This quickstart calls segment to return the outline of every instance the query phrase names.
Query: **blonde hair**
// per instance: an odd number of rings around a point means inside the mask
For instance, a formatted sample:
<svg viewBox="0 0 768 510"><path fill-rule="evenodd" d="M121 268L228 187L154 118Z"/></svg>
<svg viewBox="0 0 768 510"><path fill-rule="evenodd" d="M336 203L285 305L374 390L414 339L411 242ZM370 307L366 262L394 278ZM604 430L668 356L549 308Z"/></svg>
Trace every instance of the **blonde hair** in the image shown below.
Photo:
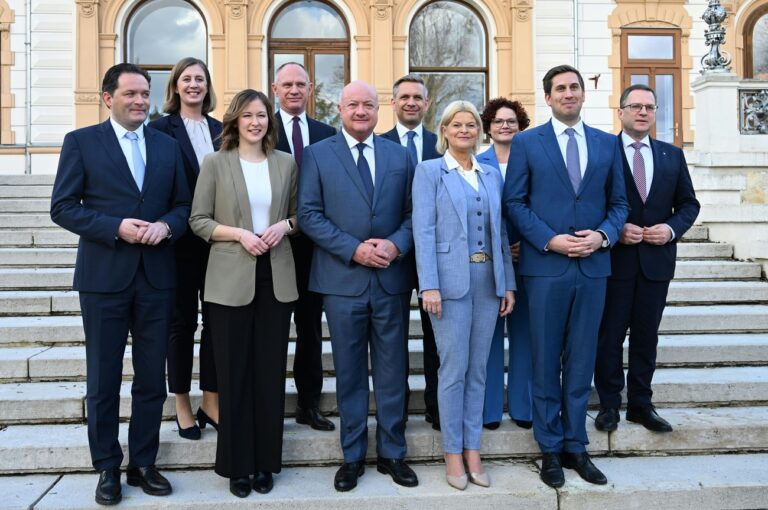
<svg viewBox="0 0 768 510"><path fill-rule="evenodd" d="M476 107L470 102L462 100L458 100L449 104L443 111L440 120L440 128L437 134L438 138L436 148L439 153L444 154L448 148L448 143L445 137L443 127L447 126L453 119L456 114L462 112L467 112L472 115L478 127L478 134L473 152L475 153L478 151L483 135L482 121Z"/></svg>

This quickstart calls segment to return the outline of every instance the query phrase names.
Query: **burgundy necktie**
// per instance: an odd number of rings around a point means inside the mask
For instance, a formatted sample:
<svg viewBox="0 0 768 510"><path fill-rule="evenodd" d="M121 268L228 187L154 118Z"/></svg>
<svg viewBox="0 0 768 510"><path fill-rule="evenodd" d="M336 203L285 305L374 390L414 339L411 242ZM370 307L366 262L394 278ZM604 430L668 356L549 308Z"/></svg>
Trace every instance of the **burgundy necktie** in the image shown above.
<svg viewBox="0 0 768 510"><path fill-rule="evenodd" d="M293 123L292 140L294 157L299 168L301 167L302 158L303 152L303 140L300 123L300 118L297 116L293 116Z"/></svg>
<svg viewBox="0 0 768 510"><path fill-rule="evenodd" d="M646 177L645 164L640 149L646 145L640 142L636 142L629 145L635 149L633 157L633 178L642 201L644 204L647 198Z"/></svg>

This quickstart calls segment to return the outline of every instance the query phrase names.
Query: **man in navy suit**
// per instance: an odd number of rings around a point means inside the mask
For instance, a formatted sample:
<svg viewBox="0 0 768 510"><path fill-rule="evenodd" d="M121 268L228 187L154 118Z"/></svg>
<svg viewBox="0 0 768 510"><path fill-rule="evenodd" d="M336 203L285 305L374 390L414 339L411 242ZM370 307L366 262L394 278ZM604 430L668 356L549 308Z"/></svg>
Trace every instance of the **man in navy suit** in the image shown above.
<svg viewBox="0 0 768 510"><path fill-rule="evenodd" d="M367 426L369 402L368 353L369 342L376 411L377 470L391 476L396 483L410 487L418 485L417 476L404 461L406 450L405 438L409 305L414 279L411 215L411 184L415 165L404 147L372 134L378 119L378 101L375 89L367 83L355 81L344 87L338 106L343 128L341 133L305 148L299 183L298 221L301 229L315 242L309 289L322 294L331 337L336 375L336 390L340 419L340 432L344 461L335 476L334 485L337 491L352 490L363 473L367 447Z"/></svg>
<svg viewBox="0 0 768 510"><path fill-rule="evenodd" d="M290 239L294 259L299 297L294 308L294 321L296 328L296 339L293 372L298 394L296 423L309 425L315 430L332 431L336 426L319 412L319 404L323 383L322 356L322 331L321 327L323 303L320 295L308 289L309 278L314 246L311 240L300 232ZM332 127L309 117L306 113L307 102L314 89L305 68L300 64L291 62L282 65L277 69L272 89L279 105L277 116L278 140L277 149L293 155L300 170L305 147L334 135L337 131Z"/></svg>
<svg viewBox="0 0 768 510"><path fill-rule="evenodd" d="M180 151L175 140L159 131L143 128L149 106L149 74L133 64L119 64L106 71L102 86L102 98L111 112L107 122L70 132L65 136L52 195L51 218L60 226L80 236L73 288L79 292L85 336L87 371L87 410L89 443L93 466L100 474L95 496L97 504L113 505L121 500L120 471L123 455L118 438L119 412L123 356L129 331L132 338L132 356L134 372L131 419L128 436L129 460L127 475L129 485L139 486L150 495L171 494L171 485L154 467L159 443L159 431L165 397L165 364L176 280L173 241L185 234L190 208L190 198Z"/></svg>
<svg viewBox="0 0 768 510"><path fill-rule="evenodd" d="M631 211L622 229L618 243L611 252L612 276L608 279L606 303L599 335L594 381L602 405L594 424L598 430L609 431L616 430L620 417L621 393L625 384L622 354L624 341L629 327L629 363L627 377L627 420L641 424L648 429L657 432L671 432L673 427L657 414L653 405L651 383L655 369L659 327L666 302L667 291L675 270L676 244L695 221L700 209L692 184L683 151L675 146L650 138L649 134L655 123L657 106L655 91L646 85L636 84L625 89L620 98L618 113L623 128L618 138L624 154L623 164L626 189Z"/></svg>
<svg viewBox="0 0 768 510"><path fill-rule="evenodd" d="M380 136L405 146L416 163L441 157L436 148L437 136L423 126L422 121L429 108L428 91L422 78L416 74L409 74L397 80L393 86L392 106L398 120L396 127ZM425 380L424 400L426 412L425 419L436 430L440 430L439 411L437 395L439 360L433 331L429 315L423 308L421 299L419 299L419 307L423 336L423 360Z"/></svg>
<svg viewBox="0 0 768 510"><path fill-rule="evenodd" d="M583 78L574 67L563 65L548 70L543 80L545 99L552 112L551 122L517 134L513 139L504 191L504 202L509 219L522 235L519 268L528 292L533 366L533 433L543 454L540 477L548 486L559 487L564 484L563 467L575 469L581 477L591 483L606 484L606 478L592 463L587 453L586 413L594 368L597 337L605 296L606 280L611 270L608 248L616 243L628 213L619 148L616 137L586 126L580 116L585 94Z"/></svg>

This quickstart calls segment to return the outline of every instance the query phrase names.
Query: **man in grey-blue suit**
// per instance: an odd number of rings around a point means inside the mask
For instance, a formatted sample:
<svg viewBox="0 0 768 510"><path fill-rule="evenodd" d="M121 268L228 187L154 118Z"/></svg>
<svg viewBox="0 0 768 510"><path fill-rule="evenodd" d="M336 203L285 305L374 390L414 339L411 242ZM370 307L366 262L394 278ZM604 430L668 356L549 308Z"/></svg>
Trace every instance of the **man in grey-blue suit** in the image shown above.
<svg viewBox="0 0 768 510"><path fill-rule="evenodd" d="M563 467L575 469L581 477L591 483L606 484L606 478L592 463L587 453L586 413L595 363L597 336L605 298L606 282L611 270L608 248L617 242L628 212L620 149L615 136L587 127L579 117L585 95L583 78L575 68L564 65L549 69L543 80L545 99L553 114L550 122L516 135L513 140L503 198L508 217L522 235L519 270L528 292L533 366L533 421L534 435L543 454L540 477L548 486L559 487L564 484Z"/></svg>
<svg viewBox="0 0 768 510"><path fill-rule="evenodd" d="M300 229L315 243L309 286L309 290L322 294L331 337L336 375L336 393L341 422L340 431L344 462L336 474L333 484L338 491L352 490L363 473L367 447L367 422L369 395L367 363L369 342L377 420L377 470L391 476L396 483L410 487L418 485L417 476L403 460L406 454L405 436L407 376L407 341L410 296L414 283L411 216L411 184L415 164L404 147L372 134L378 119L378 101L375 89L367 83L355 81L344 88L338 105L343 128L341 133L305 148L299 182L298 220Z"/></svg>

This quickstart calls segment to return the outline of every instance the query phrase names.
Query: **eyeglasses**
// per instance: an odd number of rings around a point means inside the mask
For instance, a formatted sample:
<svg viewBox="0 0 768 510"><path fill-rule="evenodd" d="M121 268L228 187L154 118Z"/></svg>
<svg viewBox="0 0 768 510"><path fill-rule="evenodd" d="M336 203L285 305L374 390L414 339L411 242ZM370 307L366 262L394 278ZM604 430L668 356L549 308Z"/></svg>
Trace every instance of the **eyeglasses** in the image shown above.
<svg viewBox="0 0 768 510"><path fill-rule="evenodd" d="M639 113L644 107L648 113L652 113L656 112L659 107L658 105L648 104L634 103L622 106L621 108L627 108L633 113Z"/></svg>
<svg viewBox="0 0 768 510"><path fill-rule="evenodd" d="M491 124L496 127L501 127L505 125L509 126L510 127L517 125L518 123L517 119L504 119L496 118L492 120Z"/></svg>

